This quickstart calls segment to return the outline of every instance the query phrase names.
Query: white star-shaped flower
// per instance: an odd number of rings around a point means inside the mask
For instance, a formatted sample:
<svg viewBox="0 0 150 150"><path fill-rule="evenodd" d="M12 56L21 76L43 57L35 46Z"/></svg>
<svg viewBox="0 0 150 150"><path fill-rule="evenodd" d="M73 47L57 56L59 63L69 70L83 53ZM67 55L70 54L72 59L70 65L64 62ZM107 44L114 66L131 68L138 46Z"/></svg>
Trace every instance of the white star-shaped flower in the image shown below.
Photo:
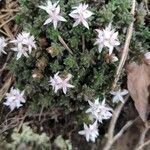
<svg viewBox="0 0 150 150"><path fill-rule="evenodd" d="M28 53L30 54L33 48L36 49L35 40L34 36L31 36L30 33L26 32L21 32L23 33L18 34L17 38L14 40L10 41L10 42L15 44L16 47L12 48L13 51L17 51L18 52L17 56L17 60L23 55L26 57L28 57Z"/></svg>
<svg viewBox="0 0 150 150"><path fill-rule="evenodd" d="M87 4L81 4L83 3L79 4L79 6L75 7L72 8L74 9L69 15L69 16L75 19L75 23L73 24L73 28L74 27L82 23L85 27L89 29L89 25L88 24L87 19L93 15L93 13L91 11L87 10L88 6Z"/></svg>
<svg viewBox="0 0 150 150"><path fill-rule="evenodd" d="M53 79L51 76L50 78L50 82L49 80L50 84L51 85L52 85L54 91L56 94L58 90L61 89L62 89L64 94L66 94L68 88L74 88L74 86L68 83L72 76L71 74L68 74L66 78L61 78L58 74L60 73L58 72L54 75Z"/></svg>
<svg viewBox="0 0 150 150"><path fill-rule="evenodd" d="M53 3L49 0L48 0L45 6L40 6L38 7L44 10L48 13L51 11L54 11L56 8L59 2L58 0L56 3L52 4Z"/></svg>
<svg viewBox="0 0 150 150"><path fill-rule="evenodd" d="M49 18L45 21L44 25L48 24L52 22L54 27L54 29L56 29L59 21L63 21L63 22L67 21L65 18L60 15L60 6L58 4L58 2L57 2L53 4L51 3L53 2L49 1L47 2L47 6L40 6L38 7L44 10L49 14Z"/></svg>
<svg viewBox="0 0 150 150"><path fill-rule="evenodd" d="M89 128L84 122L84 130L77 132L81 135L84 135L88 143L90 141L95 142L96 138L99 136L98 129L97 121L93 122L95 123L89 125Z"/></svg>
<svg viewBox="0 0 150 150"><path fill-rule="evenodd" d="M106 106L105 102L105 98L100 104L99 99L96 99L95 102L88 101L90 106L90 107L86 112L86 113L90 113L92 117L101 123L102 123L102 120L106 120L111 118L110 117L112 116L112 111L113 111L110 107Z"/></svg>
<svg viewBox="0 0 150 150"><path fill-rule="evenodd" d="M109 26L102 30L98 29L95 30L98 32L98 38L96 40L95 45L98 45L99 49L99 52L101 52L103 48L104 47L108 47L109 49L109 55L111 55L113 51L114 47L120 45L120 43L118 39L118 32L116 32L113 30L111 30L111 23L108 25Z"/></svg>
<svg viewBox="0 0 150 150"><path fill-rule="evenodd" d="M114 104L115 103L118 103L120 100L123 104L124 103L124 99L123 96L127 95L129 93L128 90L124 89L123 91L120 90L116 91L109 92L114 96L112 100Z"/></svg>
<svg viewBox="0 0 150 150"><path fill-rule="evenodd" d="M0 56L2 53L7 54L4 49L7 45L6 40L4 37L0 37Z"/></svg>
<svg viewBox="0 0 150 150"><path fill-rule="evenodd" d="M8 93L6 93L6 99L5 97L6 101L7 102L2 103L5 105L10 107L11 111L12 111L16 108L18 108L22 106L21 102L22 103L25 103L26 101L24 97L24 91L21 91L18 89L11 88L10 92Z"/></svg>

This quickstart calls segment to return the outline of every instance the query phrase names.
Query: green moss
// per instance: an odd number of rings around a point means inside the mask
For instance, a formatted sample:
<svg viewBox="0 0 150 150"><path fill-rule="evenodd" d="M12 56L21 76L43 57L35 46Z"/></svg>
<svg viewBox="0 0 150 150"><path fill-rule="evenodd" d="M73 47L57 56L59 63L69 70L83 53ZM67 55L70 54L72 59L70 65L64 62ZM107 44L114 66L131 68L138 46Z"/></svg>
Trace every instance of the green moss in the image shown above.
<svg viewBox="0 0 150 150"><path fill-rule="evenodd" d="M74 107L74 111L83 110L87 107L87 103L84 98L89 99L102 95L106 96L110 91L117 64L106 63L106 56L107 48L101 53L98 52L98 48L94 44L97 35L95 29L99 28L102 29L111 22L113 26L119 33L119 38L123 46L124 45L126 33L126 29L133 19L133 18L130 14L131 7L130 0L109 0L107 4L100 4L96 1L92 1L94 2L83 0L90 3L90 7L89 9L95 13L89 20L90 29L88 31L84 26L79 26L74 28L72 27L73 19L68 16L71 10L71 6L75 6L80 1L74 0L65 1L61 0L60 3L63 15L69 22L59 23L58 30L54 30L52 24L46 26L42 25L48 16L44 11L37 7L45 2L41 0L21 0L20 3L22 8L16 19L18 24L22 24L23 30L29 31L36 36L37 41L41 33L44 33L46 38L50 41L48 46L52 49L49 53L45 48L38 48L38 52L40 53L40 57L45 57L48 63L44 69L40 70L36 65L38 58L33 54L28 58L22 58L18 60L13 59L9 68L16 77L16 81L15 86L26 90L27 97L29 97L29 109L33 110L40 111L41 105L49 109L53 106L62 107L67 114L73 110L69 108ZM141 8L137 14L135 22L133 35L130 47L130 60L138 60L142 53L147 50L149 46L148 41L150 35L148 27L144 23L144 18L147 13L142 13ZM76 86L74 89L70 89L65 96L60 90L56 95L54 92L48 82L50 77L54 75L58 71L63 74L66 73L71 73L73 76L71 83ZM73 52L72 56L61 44L58 37L60 35ZM32 73L36 68L44 76L37 80L32 78ZM114 52L118 56L118 52L115 48ZM74 102L74 106L71 105L72 101Z"/></svg>

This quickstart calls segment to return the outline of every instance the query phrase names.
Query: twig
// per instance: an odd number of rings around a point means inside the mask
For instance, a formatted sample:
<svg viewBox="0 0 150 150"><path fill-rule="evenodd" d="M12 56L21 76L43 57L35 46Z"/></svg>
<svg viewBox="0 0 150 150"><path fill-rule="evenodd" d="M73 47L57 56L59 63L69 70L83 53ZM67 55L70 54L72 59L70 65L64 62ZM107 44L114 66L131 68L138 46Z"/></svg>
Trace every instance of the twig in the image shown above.
<svg viewBox="0 0 150 150"><path fill-rule="evenodd" d="M9 22L15 18L17 16L14 16L12 17L6 21L5 21L0 25L0 29L2 27Z"/></svg>
<svg viewBox="0 0 150 150"><path fill-rule="evenodd" d="M26 117L27 117L27 111L23 117L23 119L22 119L20 124L17 130L17 134L20 130L21 129Z"/></svg>
<svg viewBox="0 0 150 150"><path fill-rule="evenodd" d="M82 36L82 49L83 53L85 49L85 38L83 34Z"/></svg>
<svg viewBox="0 0 150 150"><path fill-rule="evenodd" d="M58 38L60 42L64 47L65 48L72 54L73 54L72 50L70 49L61 36L59 34Z"/></svg>
<svg viewBox="0 0 150 150"><path fill-rule="evenodd" d="M141 150L146 146L150 145L150 140L147 141L141 145L141 146L136 149L137 150Z"/></svg>
<svg viewBox="0 0 150 150"><path fill-rule="evenodd" d="M0 15L0 19L1 19L9 15L7 12L6 14L2 15Z"/></svg>
<svg viewBox="0 0 150 150"><path fill-rule="evenodd" d="M39 121L41 121L42 114L44 109L44 106L42 106L39 116Z"/></svg>
<svg viewBox="0 0 150 150"><path fill-rule="evenodd" d="M142 133L141 132L141 136L140 136L138 144L137 143L138 147L139 147L144 144L146 133L149 131L150 127L149 125L149 127L145 127Z"/></svg>
<svg viewBox="0 0 150 150"><path fill-rule="evenodd" d="M0 29L0 32L9 37L9 35L7 33Z"/></svg>
<svg viewBox="0 0 150 150"><path fill-rule="evenodd" d="M124 105L128 99L129 98L129 94L127 97L126 95L125 103L121 103L114 111L112 118L110 122L110 125L108 130L108 134L107 135L108 139L103 149L104 150L109 150L114 142L113 140L114 136L114 132L116 124L117 121L121 111Z"/></svg>
<svg viewBox="0 0 150 150"><path fill-rule="evenodd" d="M124 47L122 56L118 67L116 73L114 81L112 87L112 89L115 89L117 83L121 74L121 72L127 58L128 53L129 51L129 47L133 31L134 19L129 26L126 37L125 45ZM132 3L131 15L133 15L134 17L135 11L136 0L133 0Z"/></svg>
<svg viewBox="0 0 150 150"><path fill-rule="evenodd" d="M115 143L123 134L127 129L133 125L133 124L137 119L137 118L134 120L128 121L122 128L114 137L113 139L113 143Z"/></svg>
<svg viewBox="0 0 150 150"><path fill-rule="evenodd" d="M10 13L14 12L18 12L20 10L18 9L3 9L1 10L0 11L3 12L12 12Z"/></svg>
<svg viewBox="0 0 150 150"><path fill-rule="evenodd" d="M148 14L149 16L150 13L148 5L149 5L148 0L143 0L144 3Z"/></svg>
<svg viewBox="0 0 150 150"><path fill-rule="evenodd" d="M14 38L14 36L11 31L8 25L7 24L7 23L12 20L7 21L9 20L5 21L2 19L1 20L2 25L1 24L0 27L1 29L1 25L2 27L3 25L3 28L6 32L10 38Z"/></svg>

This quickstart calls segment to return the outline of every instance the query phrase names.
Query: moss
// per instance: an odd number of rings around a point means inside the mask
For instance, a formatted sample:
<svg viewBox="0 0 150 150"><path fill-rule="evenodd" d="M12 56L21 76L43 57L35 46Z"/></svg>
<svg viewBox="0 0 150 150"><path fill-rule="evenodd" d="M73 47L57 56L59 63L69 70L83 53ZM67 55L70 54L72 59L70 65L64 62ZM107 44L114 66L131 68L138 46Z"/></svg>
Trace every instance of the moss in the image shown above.
<svg viewBox="0 0 150 150"><path fill-rule="evenodd" d="M29 109L39 111L41 106L43 106L50 109L53 106L62 107L66 113L72 112L71 111L70 107L74 107L74 111L83 110L87 107L87 103L84 99L92 99L98 96L102 97L107 96L111 88L112 83L117 64L118 63L107 63L105 59L106 54L104 50L102 53L98 53L98 48L94 44L96 37L95 28L103 28L111 22L115 29L119 31L119 38L122 44L125 42L126 30L133 18L130 14L131 5L129 0L109 0L107 4L94 1L90 2L90 10L96 13L91 18L89 22L90 26L89 30L81 26L72 28L73 20L66 14L69 14L71 10L71 6L74 6L80 2L78 0L60 1L63 16L69 21L58 25L58 30L54 30L51 24L44 26L43 23L48 16L44 11L38 8L38 6L45 2L41 0L19 0L22 8L16 19L18 24L22 25L23 30L29 31L36 36L37 41L39 39L41 33L45 33L45 38L50 41L47 48L43 48L39 47L38 50L40 57L44 57L46 64L45 68L41 70L37 67L37 63L39 60L36 55L32 55L28 58L22 58L18 61L13 59L9 67L12 73L14 73L16 77L16 83L14 85L22 89L26 88L26 93L29 98ZM138 60L142 53L147 50L149 46L148 41L150 35L148 27L144 23L144 18L147 13L142 13L141 8L138 13L135 21L133 37L131 43L130 49L131 49L129 60ZM49 78L59 71L62 73L71 73L73 76L71 83L76 86L65 95L60 91L56 94L53 92L52 87L48 84ZM60 35L71 49L74 53L72 55L60 44L58 37ZM36 80L32 78L32 74L35 69L41 72L43 78ZM118 56L118 52L115 48L114 52ZM73 100L74 106L70 105Z"/></svg>

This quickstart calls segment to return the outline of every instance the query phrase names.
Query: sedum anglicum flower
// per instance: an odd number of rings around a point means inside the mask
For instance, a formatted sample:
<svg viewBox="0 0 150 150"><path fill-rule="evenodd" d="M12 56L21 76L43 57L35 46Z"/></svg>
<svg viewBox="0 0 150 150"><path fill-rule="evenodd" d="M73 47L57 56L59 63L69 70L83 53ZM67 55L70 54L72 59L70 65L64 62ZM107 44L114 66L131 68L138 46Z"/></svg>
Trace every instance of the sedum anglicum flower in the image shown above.
<svg viewBox="0 0 150 150"><path fill-rule="evenodd" d="M17 60L23 55L26 57L28 57L28 52L29 54L31 53L33 48L36 49L35 40L34 36L31 36L30 33L26 32L21 32L23 33L18 34L17 38L14 40L10 41L10 42L15 44L16 47L12 48L13 51L17 51L18 52L17 56Z"/></svg>
<svg viewBox="0 0 150 150"><path fill-rule="evenodd" d="M45 6L40 6L38 7L44 10L45 10L48 14L50 10L53 11L55 10L59 2L58 0L56 3L52 4L53 3L49 0L48 0Z"/></svg>
<svg viewBox="0 0 150 150"><path fill-rule="evenodd" d="M79 6L73 7L74 10L68 15L73 18L74 18L75 22L73 25L73 27L78 26L76 25L82 24L87 28L89 29L89 25L88 24L87 19L93 15L93 13L91 11L87 10L88 6L87 4L81 4L83 3L79 4Z"/></svg>
<svg viewBox="0 0 150 150"><path fill-rule="evenodd" d="M0 37L0 56L2 53L7 54L4 49L7 45L6 40L4 37Z"/></svg>
<svg viewBox="0 0 150 150"><path fill-rule="evenodd" d="M100 54L103 48L104 47L108 47L109 49L109 55L111 55L113 51L114 47L120 45L120 43L118 39L118 32L114 32L116 31L113 29L111 29L111 23L108 25L109 26L102 30L98 29L95 30L98 32L98 36L96 40L95 45L98 45L99 49L98 47Z"/></svg>
<svg viewBox="0 0 150 150"><path fill-rule="evenodd" d="M60 73L58 72L54 75L53 79L52 77L50 77L50 81L49 81L51 86L52 86L55 93L58 93L56 92L60 89L62 89L64 94L66 94L66 93L69 87L70 88L74 88L74 86L70 84L69 85L69 80L70 80L72 76L73 75L69 74L64 78L61 78L58 74Z"/></svg>
<svg viewBox="0 0 150 150"><path fill-rule="evenodd" d="M52 22L54 27L54 29L56 29L59 21L63 21L63 22L67 21L65 18L60 15L60 6L57 4L60 2L57 2L53 4L52 3L51 1L48 1L46 5L48 6L40 6L38 7L44 10L48 13L49 17L45 22L44 25L48 24Z"/></svg>
<svg viewBox="0 0 150 150"><path fill-rule="evenodd" d="M77 132L81 135L84 135L88 143L90 141L95 142L96 139L99 134L98 132L98 128L97 121L93 122L95 123L89 125L89 128L84 122L84 130Z"/></svg>
<svg viewBox="0 0 150 150"><path fill-rule="evenodd" d="M124 89L123 91L119 90L118 91L114 91L110 92L113 96L113 100L112 98L113 103L118 103L120 100L123 104L124 102L124 98L122 97L128 94L128 90Z"/></svg>
<svg viewBox="0 0 150 150"><path fill-rule="evenodd" d="M88 101L90 106L90 107L86 112L86 113L90 113L92 117L93 118L100 122L101 123L102 123L102 119L103 120L111 119L110 118L112 115L112 111L113 111L110 107L106 106L105 102L105 98L100 104L99 99L99 98L95 100L95 102Z"/></svg>
<svg viewBox="0 0 150 150"><path fill-rule="evenodd" d="M21 102L22 103L25 103L26 99L25 101L24 95L24 91L21 91L18 89L11 88L10 92L8 93L6 93L6 99L5 97L6 101L7 102L2 103L5 105L10 107L9 108L11 109L12 112L15 108L18 108L22 106Z"/></svg>

